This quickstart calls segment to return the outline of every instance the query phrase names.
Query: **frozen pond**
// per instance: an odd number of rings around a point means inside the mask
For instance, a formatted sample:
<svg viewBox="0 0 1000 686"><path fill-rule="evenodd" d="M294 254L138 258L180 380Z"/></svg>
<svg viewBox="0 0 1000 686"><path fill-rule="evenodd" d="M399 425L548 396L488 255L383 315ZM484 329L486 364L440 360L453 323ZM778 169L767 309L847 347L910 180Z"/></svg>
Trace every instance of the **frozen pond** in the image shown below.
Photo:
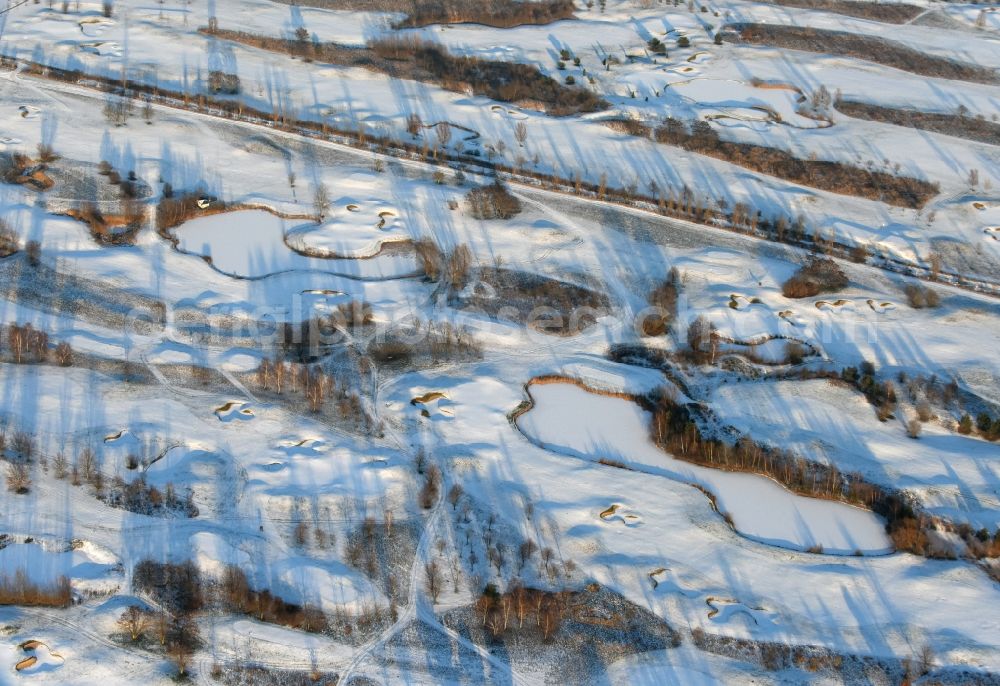
<svg viewBox="0 0 1000 686"><path fill-rule="evenodd" d="M259 278L278 273L292 271L323 271L362 279L382 279L400 277L412 274L416 269L414 258L409 255L382 255L368 259L324 259L307 257L294 252L285 245L283 238L285 231L297 232L301 226L310 224L305 220L287 220L264 210L241 210L197 218L184 223L175 230L179 250L209 258L214 267L229 275L248 278Z"/></svg>
<svg viewBox="0 0 1000 686"><path fill-rule="evenodd" d="M721 471L684 462L670 456L653 444L649 436L650 414L630 400L593 393L570 383L533 384L529 389L535 406L517 420L518 426L528 437L551 450L592 459L608 458L645 471L703 487L716 496L718 509L731 515L736 529L749 538L777 546L802 550L821 544L825 553L851 554L858 550L872 555L893 550L880 518L868 511L839 502L796 495L770 479L752 474Z"/></svg>

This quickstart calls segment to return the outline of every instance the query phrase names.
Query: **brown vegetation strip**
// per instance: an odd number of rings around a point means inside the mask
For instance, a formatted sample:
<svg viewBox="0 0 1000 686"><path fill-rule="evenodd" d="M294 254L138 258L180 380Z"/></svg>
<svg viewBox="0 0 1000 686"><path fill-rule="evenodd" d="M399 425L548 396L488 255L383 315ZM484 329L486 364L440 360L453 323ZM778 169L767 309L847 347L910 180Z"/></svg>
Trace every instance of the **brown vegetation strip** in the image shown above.
<svg viewBox="0 0 1000 686"><path fill-rule="evenodd" d="M542 25L565 19L573 19L575 8L573 0L360 0L277 0L289 4L326 9L358 11L406 13L406 18L394 24L394 28L412 28L441 23L453 24L470 23L480 24L497 28L508 28L524 25Z"/></svg>
<svg viewBox="0 0 1000 686"><path fill-rule="evenodd" d="M647 125L632 121L616 121L609 124L615 128L634 135L654 138L657 142L679 146L685 149L729 162L754 171L825 191L874 200L901 207L921 208L940 191L938 185L924 180L860 168L841 162L825 160L803 160L781 149L746 143L740 143L723 140L711 125L703 121L694 122L690 127L683 121L667 117L662 124L654 129Z"/></svg>
<svg viewBox="0 0 1000 686"><path fill-rule="evenodd" d="M497 28L509 28L524 25L543 25L561 20L574 18L575 5L573 0L439 0L435 2L412 2L407 18L395 24L393 28L412 28L441 23L475 23Z"/></svg>
<svg viewBox="0 0 1000 686"><path fill-rule="evenodd" d="M338 65L363 68L393 77L430 83L452 91L488 97L498 101L540 106L549 114L559 116L600 110L609 106L599 96L583 87L564 85L540 72L536 67L523 64L484 60L473 57L452 55L439 45L414 38L401 39L391 38L375 41L363 48L327 43L269 37L251 33L212 28L201 32L220 38L267 50Z"/></svg>
<svg viewBox="0 0 1000 686"><path fill-rule="evenodd" d="M860 18L888 23L903 24L920 15L926 9L919 6L901 3L888 3L858 0L771 0L774 4L782 6L824 11Z"/></svg>
<svg viewBox="0 0 1000 686"><path fill-rule="evenodd" d="M32 581L23 570L19 570L13 578L6 576L0 576L0 605L11 605L41 607L67 607L71 604L72 594L69 578L61 577L52 585L43 585Z"/></svg>
<svg viewBox="0 0 1000 686"><path fill-rule="evenodd" d="M773 47L850 57L925 76L982 83L995 84L998 80L996 70L989 68L930 55L897 42L878 37L807 27L750 23L729 24L725 28L738 33L738 41Z"/></svg>
<svg viewBox="0 0 1000 686"><path fill-rule="evenodd" d="M836 110L851 117L929 131L993 145L1000 145L1000 123L986 119L983 115L973 116L960 112L953 113L929 112L907 108L896 108L876 105L862 102L839 100L835 103Z"/></svg>

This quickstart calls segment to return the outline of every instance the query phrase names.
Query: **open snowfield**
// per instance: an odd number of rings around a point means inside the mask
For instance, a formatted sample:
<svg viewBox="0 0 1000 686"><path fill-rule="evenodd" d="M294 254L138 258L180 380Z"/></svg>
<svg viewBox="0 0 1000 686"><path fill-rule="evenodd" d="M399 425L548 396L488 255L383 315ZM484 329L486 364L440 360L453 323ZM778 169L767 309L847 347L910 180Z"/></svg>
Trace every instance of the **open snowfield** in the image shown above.
<svg viewBox="0 0 1000 686"><path fill-rule="evenodd" d="M1000 65L999 14L991 6L915 1L920 13L902 25L746 0L687 4L640 0L576 1L573 19L501 29L473 21L395 29L405 12L299 6L264 0L71 2L0 6L0 352L0 684L302 684L974 684L1000 683L1000 300L987 291L1000 288L1000 148L992 142L847 116L809 105L822 86L835 98L995 123L1000 85L927 77L863 59L714 40L725 24L748 22L832 30L895 41L930 56L994 68ZM213 19L220 29L359 48L380 37L423 38L459 56L521 64L593 92L608 104L595 112L556 117L529 97L509 102L360 68L304 59L198 32ZM937 193L919 210L820 189L624 132L620 118L655 126L666 117L704 123L725 140L937 183ZM750 445L785 456L784 469L728 471L656 445L654 410L664 401L684 420L676 433L703 446ZM745 203L764 220L790 219L782 243L714 218L701 223L597 193L599 185L672 201L687 198L724 214ZM795 298L785 284L831 244L842 283ZM123 114L95 78L185 93L189 102L137 97ZM239 92L223 98L266 114L260 119L201 106L219 72L239 77ZM490 163L512 168L491 204L477 203L469 190L496 182ZM340 134L308 132L281 118L326 124ZM67 80L42 73L43 65L79 72Z"/></svg>

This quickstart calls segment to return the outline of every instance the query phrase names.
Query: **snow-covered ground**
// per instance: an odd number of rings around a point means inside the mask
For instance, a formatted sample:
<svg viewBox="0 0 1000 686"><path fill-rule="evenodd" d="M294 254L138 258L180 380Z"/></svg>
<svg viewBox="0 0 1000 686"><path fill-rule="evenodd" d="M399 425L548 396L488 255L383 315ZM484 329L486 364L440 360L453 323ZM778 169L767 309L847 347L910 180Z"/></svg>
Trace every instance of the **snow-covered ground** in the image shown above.
<svg viewBox="0 0 1000 686"><path fill-rule="evenodd" d="M0 183L0 216L22 245L40 243L38 267L20 253L0 259L0 325L27 324L49 335L50 358L41 364L15 364L9 335L0 336L0 429L6 438L3 470L14 469L19 432L35 437L27 493L0 493L0 577L50 585L67 576L76 602L69 608L0 607L0 683L167 683L175 671L161 647L122 640L116 621L129 604L156 605L132 577L139 562L194 562L207 590L237 566L253 588L319 609L341 628L314 634L211 606L194 614L203 639L190 668L206 684L214 664L246 663L390 683L543 683L559 676L556 647L521 660L519 643L478 645L441 618L474 603L487 584L578 590L597 582L679 633L680 647L613 655L586 683L800 683L853 677L794 668L772 673L746 650L702 651L697 640L774 642L894 663L932 650L932 668L1000 673L1000 595L986 563L896 553L880 517L859 507L795 494L764 476L718 471L680 461L651 443L648 413L626 397L667 389L681 402L699 403L732 440L740 433L911 495L922 512L993 534L1000 526L999 444L956 431L963 412L1000 414L1000 305L989 297L936 284L940 306L916 310L908 304L905 278L869 265L842 263L848 287L799 300L783 297L781 286L809 257L795 248L514 183L523 210L510 220L477 220L463 196L491 178L305 138L259 125L155 105L149 124L137 110L123 127L104 118L105 97L87 86L0 72L0 155L52 145L54 187L44 193ZM918 21L890 26L834 14L730 0L699 7L618 0L578 7L576 19L506 30L462 23L408 30L461 54L531 64L562 81L568 74L610 102L609 111L566 118L370 72L293 59L197 33L215 15L221 27L287 37L303 26L319 40L357 45L392 32L393 15L306 8L262 0L156 4L119 0L108 19L95 2L23 4L0 16L0 54L196 92L216 67L240 74L244 102L434 147L438 122L452 123L451 148L493 153L507 163L618 186L691 188L697 196L805 217L825 232L912 261L941 250L945 266L1000 281L1000 160L995 146L831 114L832 125L800 114L801 101L819 88L882 105L994 117L1000 86L924 78L859 60L714 43L714 31L730 20L807 25L891 38L934 55L987 65L1000 63L995 14L969 4L926 5L949 29ZM942 192L921 212L824 192L616 132L603 121L625 115L653 123L665 116L707 119L727 137L932 180ZM588 287L608 300L580 334L562 336L466 306L469 295L496 292L478 273L498 268ZM104 246L64 211L91 200L107 215L119 212L118 189L95 171L102 160L148 186L149 217L132 245ZM277 323L303 323L352 302L369 305L372 323L304 356ZM884 423L861 393L843 383L794 377L799 370L840 370L866 361L895 386L900 405ZM169 185L244 208L194 217L161 236L153 228L153 209ZM323 412L310 412L297 376L261 385L260 361L282 357L334 377ZM678 314L668 335L644 338L635 323L672 267L681 275ZM107 491L131 484L178 494L198 511L145 514L110 503ZM701 315L723 336L719 360L701 365L684 361L687 325ZM665 353L668 371L610 361L610 346L641 343ZM915 376L953 384L954 400L934 395L917 439L907 435L925 391L908 383ZM61 454L71 465L93 450L102 483L58 475ZM446 277L431 281L412 242L436 242ZM445 330L474 339L482 355L459 354L454 338L420 347ZM574 306L541 286L531 296L566 317ZM783 364L788 343L815 352L794 368ZM469 284L447 283L466 246ZM58 367L55 345L71 344L74 364ZM437 595L426 584L432 561L444 577ZM405 127L412 112L428 127L414 137ZM654 36L666 45L668 57L645 49ZM534 382L551 374L582 384ZM737 360L751 351L767 365ZM38 662L15 672L29 652Z"/></svg>

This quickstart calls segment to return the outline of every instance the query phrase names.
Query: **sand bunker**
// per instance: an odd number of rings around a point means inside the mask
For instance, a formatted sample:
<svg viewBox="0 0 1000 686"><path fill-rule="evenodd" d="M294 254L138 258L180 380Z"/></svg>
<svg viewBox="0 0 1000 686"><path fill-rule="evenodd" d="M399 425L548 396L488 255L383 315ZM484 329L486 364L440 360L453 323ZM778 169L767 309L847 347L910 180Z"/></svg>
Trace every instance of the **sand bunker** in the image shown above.
<svg viewBox="0 0 1000 686"><path fill-rule="evenodd" d="M444 393L436 391L431 391L412 398L410 402L410 406L421 406L420 415L425 418L431 418L437 416L442 416L448 418L455 416L451 408L452 402Z"/></svg>
<svg viewBox="0 0 1000 686"><path fill-rule="evenodd" d="M613 504L599 514L600 519L607 522L614 521L619 521L629 527L638 526L641 522L641 517L625 509L623 505Z"/></svg>
<svg viewBox="0 0 1000 686"><path fill-rule="evenodd" d="M254 418L254 413L247 403L238 401L230 401L219 407L214 409L214 414L222 421L228 423L236 420L245 421Z"/></svg>

